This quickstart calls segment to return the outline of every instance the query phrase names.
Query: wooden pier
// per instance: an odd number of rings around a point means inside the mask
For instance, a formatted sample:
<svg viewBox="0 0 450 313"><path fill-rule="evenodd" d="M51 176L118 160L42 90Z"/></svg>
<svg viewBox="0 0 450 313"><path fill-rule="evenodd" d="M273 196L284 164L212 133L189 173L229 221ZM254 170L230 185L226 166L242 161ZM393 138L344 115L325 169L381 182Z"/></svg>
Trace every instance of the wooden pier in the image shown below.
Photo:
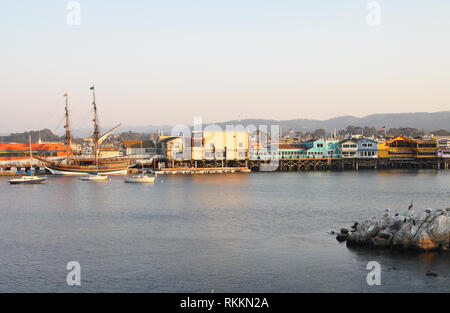
<svg viewBox="0 0 450 313"><path fill-rule="evenodd" d="M384 158L299 158L298 159L258 160L199 160L169 161L163 162L167 167L158 168L158 163L162 163L161 159L156 162L147 162L143 159L134 159L131 161L133 165L140 165L143 160L145 169L160 170L169 173L224 173L233 171L240 172L245 172L245 169L253 171L261 171L262 168L272 165L271 171L310 171L333 170L387 169L432 169L449 170L450 166L450 158L425 158L423 159L415 158L394 159ZM30 162L9 162L5 164L0 164L0 176L13 175L17 175L17 172L25 172L30 170ZM33 168L39 172L45 172L44 165L36 160L33 163ZM130 167L130 172L134 171L133 167Z"/></svg>
<svg viewBox="0 0 450 313"><path fill-rule="evenodd" d="M328 170L348 170L371 169L397 169L401 168L418 169L449 169L450 160L446 159L431 158L423 159L399 159L377 158L366 159L362 158L324 158L320 159L310 158L301 158L297 159L285 159L273 160L272 163L273 164L278 162L277 171L305 171ZM249 168L254 171L259 171L262 166L270 164L271 160L249 160Z"/></svg>

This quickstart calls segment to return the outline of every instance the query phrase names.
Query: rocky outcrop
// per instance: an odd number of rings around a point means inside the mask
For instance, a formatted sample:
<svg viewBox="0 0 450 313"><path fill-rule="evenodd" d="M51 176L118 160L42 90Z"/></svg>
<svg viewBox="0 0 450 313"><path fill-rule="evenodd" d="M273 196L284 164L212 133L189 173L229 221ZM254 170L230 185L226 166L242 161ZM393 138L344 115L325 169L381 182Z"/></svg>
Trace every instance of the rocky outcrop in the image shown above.
<svg viewBox="0 0 450 313"><path fill-rule="evenodd" d="M383 217L356 223L352 226L353 230L347 236L341 236L342 231L337 238L341 242L344 237L348 247L359 246L377 248L399 249L429 251L435 250L446 251L450 251L450 209L442 210L435 210L427 209L422 211L417 214L413 211L409 209L404 215L396 214L392 214L388 208Z"/></svg>

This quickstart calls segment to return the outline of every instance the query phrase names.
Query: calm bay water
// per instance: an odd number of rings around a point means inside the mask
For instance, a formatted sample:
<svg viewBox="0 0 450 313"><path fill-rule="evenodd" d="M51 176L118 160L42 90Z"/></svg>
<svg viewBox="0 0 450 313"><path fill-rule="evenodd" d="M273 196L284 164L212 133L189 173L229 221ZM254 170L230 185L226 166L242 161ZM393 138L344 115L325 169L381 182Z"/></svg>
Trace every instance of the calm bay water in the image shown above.
<svg viewBox="0 0 450 313"><path fill-rule="evenodd" d="M154 185L125 184L122 177L115 177L105 183L86 182L70 177L49 177L49 184L32 186L9 186L7 177L0 177L0 292L212 292L378 292L450 292L450 258L447 254L352 250L337 241L327 232L349 226L355 221L382 215L387 207L403 213L413 199L415 209L450 207L450 172L429 170L411 171L384 171L232 174L222 175L160 176ZM81 287L69 287L66 283L66 264L73 260L81 263ZM382 268L381 286L368 286L366 264L372 260L380 262ZM438 277L425 276L428 269L439 273Z"/></svg>

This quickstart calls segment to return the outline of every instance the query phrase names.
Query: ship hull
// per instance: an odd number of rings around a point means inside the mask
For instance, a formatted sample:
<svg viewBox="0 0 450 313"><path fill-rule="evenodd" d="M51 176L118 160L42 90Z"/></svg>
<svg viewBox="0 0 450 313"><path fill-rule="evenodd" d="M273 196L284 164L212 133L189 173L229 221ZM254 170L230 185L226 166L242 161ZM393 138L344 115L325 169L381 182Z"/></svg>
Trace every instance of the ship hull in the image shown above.
<svg viewBox="0 0 450 313"><path fill-rule="evenodd" d="M65 164L49 162L41 159L38 159L45 163L45 167L51 174L56 175L80 176L93 175L128 175L129 161L111 161L107 162L103 161L98 166L93 164L92 162L86 162L86 164L76 164L78 165L73 164L69 165Z"/></svg>
<svg viewBox="0 0 450 313"><path fill-rule="evenodd" d="M77 176L93 175L99 173L103 175L127 175L128 173L128 169L110 170L106 170L98 171L95 169L80 169L75 171L72 169L58 169L47 166L45 167L51 174L56 175Z"/></svg>

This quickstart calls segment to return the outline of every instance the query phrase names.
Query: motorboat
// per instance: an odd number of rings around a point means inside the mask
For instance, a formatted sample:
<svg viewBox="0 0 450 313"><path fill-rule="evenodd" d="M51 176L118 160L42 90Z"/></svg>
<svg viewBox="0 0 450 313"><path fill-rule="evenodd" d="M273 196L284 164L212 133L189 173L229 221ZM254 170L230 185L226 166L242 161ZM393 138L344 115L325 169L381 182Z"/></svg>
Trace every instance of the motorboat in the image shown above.
<svg viewBox="0 0 450 313"><path fill-rule="evenodd" d="M8 182L11 184L42 184L46 182L47 178L47 176L37 176L32 175L28 176L23 176L20 178L16 179L12 179Z"/></svg>

